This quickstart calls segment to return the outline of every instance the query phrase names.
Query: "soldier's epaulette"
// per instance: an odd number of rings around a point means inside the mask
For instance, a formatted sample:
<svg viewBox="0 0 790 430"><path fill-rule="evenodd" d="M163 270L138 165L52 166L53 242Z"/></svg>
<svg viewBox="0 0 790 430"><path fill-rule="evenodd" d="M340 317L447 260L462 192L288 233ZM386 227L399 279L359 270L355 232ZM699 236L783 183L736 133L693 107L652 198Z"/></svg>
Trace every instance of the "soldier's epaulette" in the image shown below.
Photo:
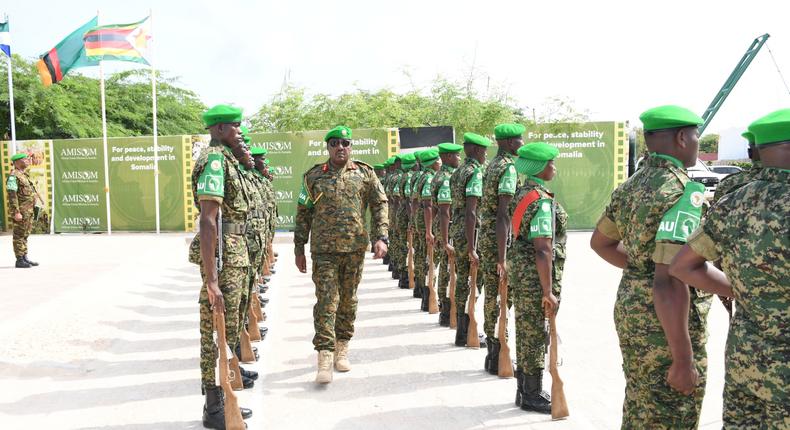
<svg viewBox="0 0 790 430"><path fill-rule="evenodd" d="M366 163L359 160L354 159L351 161L360 166L364 166L369 169L373 171L373 167L369 164Z"/></svg>
<svg viewBox="0 0 790 430"><path fill-rule="evenodd" d="M303 177L305 177L316 169L317 169L322 172L326 171L328 167L328 162L324 162L324 163L315 164L315 165L306 171L303 175Z"/></svg>

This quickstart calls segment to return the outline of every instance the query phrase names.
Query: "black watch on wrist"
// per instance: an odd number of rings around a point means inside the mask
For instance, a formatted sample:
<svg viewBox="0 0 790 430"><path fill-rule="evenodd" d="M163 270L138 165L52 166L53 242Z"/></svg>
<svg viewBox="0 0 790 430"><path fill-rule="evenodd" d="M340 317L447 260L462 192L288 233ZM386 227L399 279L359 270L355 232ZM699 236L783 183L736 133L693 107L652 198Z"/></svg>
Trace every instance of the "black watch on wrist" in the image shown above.
<svg viewBox="0 0 790 430"><path fill-rule="evenodd" d="M387 236L381 236L377 238L378 241L382 241L383 242L388 246L389 246L389 241Z"/></svg>

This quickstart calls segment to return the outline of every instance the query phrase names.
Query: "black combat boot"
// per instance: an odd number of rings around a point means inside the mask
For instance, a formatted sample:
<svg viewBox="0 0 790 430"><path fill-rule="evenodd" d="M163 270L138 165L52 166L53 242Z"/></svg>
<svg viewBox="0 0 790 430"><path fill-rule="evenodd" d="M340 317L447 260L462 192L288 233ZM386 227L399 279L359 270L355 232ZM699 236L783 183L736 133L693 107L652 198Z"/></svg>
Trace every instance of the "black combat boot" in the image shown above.
<svg viewBox="0 0 790 430"><path fill-rule="evenodd" d="M491 338L487 338L486 346L487 350L487 353L484 360L484 369L488 372L490 373L491 359L492 350L493 342L491 342Z"/></svg>
<svg viewBox="0 0 790 430"><path fill-rule="evenodd" d="M23 258L29 265L34 266L38 266L39 264L39 263L32 261L28 259L27 255L24 255Z"/></svg>
<svg viewBox="0 0 790 430"><path fill-rule="evenodd" d="M429 312L429 307L430 291L428 287L423 285L422 289L421 298L422 299L421 304L421 311L425 312Z"/></svg>
<svg viewBox="0 0 790 430"><path fill-rule="evenodd" d="M517 384L517 389L515 401L515 405L521 408L524 395L525 395L524 390L524 374L522 369L517 366L515 373Z"/></svg>
<svg viewBox="0 0 790 430"><path fill-rule="evenodd" d="M388 271L393 272L394 268L392 267L394 266L392 260L388 261ZM394 276L395 276L394 272L393 275Z"/></svg>
<svg viewBox="0 0 790 430"><path fill-rule="evenodd" d="M449 300L446 299L441 302L440 307L439 321L439 325L443 327L449 327L450 323L450 307Z"/></svg>
<svg viewBox="0 0 790 430"><path fill-rule="evenodd" d="M469 316L465 312L461 311L457 313L457 328L456 332L455 345L461 347L465 347L466 345L467 336L469 321Z"/></svg>
<svg viewBox="0 0 790 430"><path fill-rule="evenodd" d="M390 261L390 257L388 253L387 255L384 256L382 260L382 264L387 265L389 265Z"/></svg>
<svg viewBox="0 0 790 430"><path fill-rule="evenodd" d="M422 286L423 282L415 276L415 282L414 280L415 287L413 290L413 298L422 298L423 294L422 293L423 291Z"/></svg>
<svg viewBox="0 0 790 430"><path fill-rule="evenodd" d="M203 410L203 426L206 428L224 430L225 428L224 411L224 394L220 387L214 387L211 389L205 390L206 395L206 399ZM243 419L249 419L252 415L252 410L245 408L239 408Z"/></svg>
<svg viewBox="0 0 790 430"><path fill-rule="evenodd" d="M398 287L401 289L407 289L409 288L408 281L408 277L404 276L403 272L398 271L398 278L396 278L400 281L398 283Z"/></svg>
<svg viewBox="0 0 790 430"><path fill-rule="evenodd" d="M489 365L487 369L490 375L498 375L498 365L500 346L499 340L495 338L487 338L487 345L489 345L490 355L490 360Z"/></svg>
<svg viewBox="0 0 790 430"><path fill-rule="evenodd" d="M400 279L400 272L394 267L392 263L390 263L389 272L390 270L392 279Z"/></svg>
<svg viewBox="0 0 790 430"><path fill-rule="evenodd" d="M16 261L15 266L17 268L29 268L32 266L26 261L25 261L24 257L18 257Z"/></svg>
<svg viewBox="0 0 790 430"><path fill-rule="evenodd" d="M257 380L259 376L258 372L254 371L250 371L245 369L240 366L239 368L242 376L253 380Z"/></svg>
<svg viewBox="0 0 790 430"><path fill-rule="evenodd" d="M535 375L524 375L524 385L523 389L521 409L527 411L532 411L545 414L551 414L551 400L550 395L542 390L542 374L539 373Z"/></svg>

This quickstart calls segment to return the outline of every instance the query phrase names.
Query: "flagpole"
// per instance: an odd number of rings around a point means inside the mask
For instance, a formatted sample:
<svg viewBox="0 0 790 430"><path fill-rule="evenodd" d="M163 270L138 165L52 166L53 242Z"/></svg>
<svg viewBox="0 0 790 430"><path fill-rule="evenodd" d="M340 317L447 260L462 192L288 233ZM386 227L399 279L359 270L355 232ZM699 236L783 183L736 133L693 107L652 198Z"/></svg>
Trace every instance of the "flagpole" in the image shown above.
<svg viewBox="0 0 790 430"><path fill-rule="evenodd" d="M11 156L17 153L16 143L15 118L13 87L12 59L10 53L7 58L8 68L8 77L9 99L10 116L11 134ZM6 24L9 20L7 13L5 17Z"/></svg>
<svg viewBox="0 0 790 430"><path fill-rule="evenodd" d="M105 189L107 221L107 231L108 235L112 235L111 220L111 206L110 197L109 178L108 155L108 146L107 129L106 112L105 89L105 83L103 69L103 61L99 61L100 86L101 104L102 124L104 161L104 169ZM97 22L98 24L99 12L97 9Z"/></svg>
<svg viewBox="0 0 790 430"><path fill-rule="evenodd" d="M152 10L149 9L149 15L151 34L151 44L149 54L151 69L152 102L153 120L153 135L154 157L154 175L155 199L156 234L160 234L160 213L159 190L158 146L157 106L156 73L153 56L154 49L153 44L153 23Z"/></svg>

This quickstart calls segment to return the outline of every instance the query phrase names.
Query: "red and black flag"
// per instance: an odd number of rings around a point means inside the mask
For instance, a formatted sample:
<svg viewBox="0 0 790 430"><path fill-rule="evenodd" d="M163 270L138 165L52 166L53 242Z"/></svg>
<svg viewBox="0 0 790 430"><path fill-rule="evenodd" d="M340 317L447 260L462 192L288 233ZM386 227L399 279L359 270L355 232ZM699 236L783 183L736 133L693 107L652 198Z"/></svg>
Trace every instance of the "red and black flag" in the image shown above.
<svg viewBox="0 0 790 430"><path fill-rule="evenodd" d="M85 51L83 39L84 34L98 25L98 18L94 17L88 22L70 34L53 48L43 55L40 58L36 65L40 75L43 84L47 87L62 80L65 75L73 68L99 65L98 61L87 57Z"/></svg>

